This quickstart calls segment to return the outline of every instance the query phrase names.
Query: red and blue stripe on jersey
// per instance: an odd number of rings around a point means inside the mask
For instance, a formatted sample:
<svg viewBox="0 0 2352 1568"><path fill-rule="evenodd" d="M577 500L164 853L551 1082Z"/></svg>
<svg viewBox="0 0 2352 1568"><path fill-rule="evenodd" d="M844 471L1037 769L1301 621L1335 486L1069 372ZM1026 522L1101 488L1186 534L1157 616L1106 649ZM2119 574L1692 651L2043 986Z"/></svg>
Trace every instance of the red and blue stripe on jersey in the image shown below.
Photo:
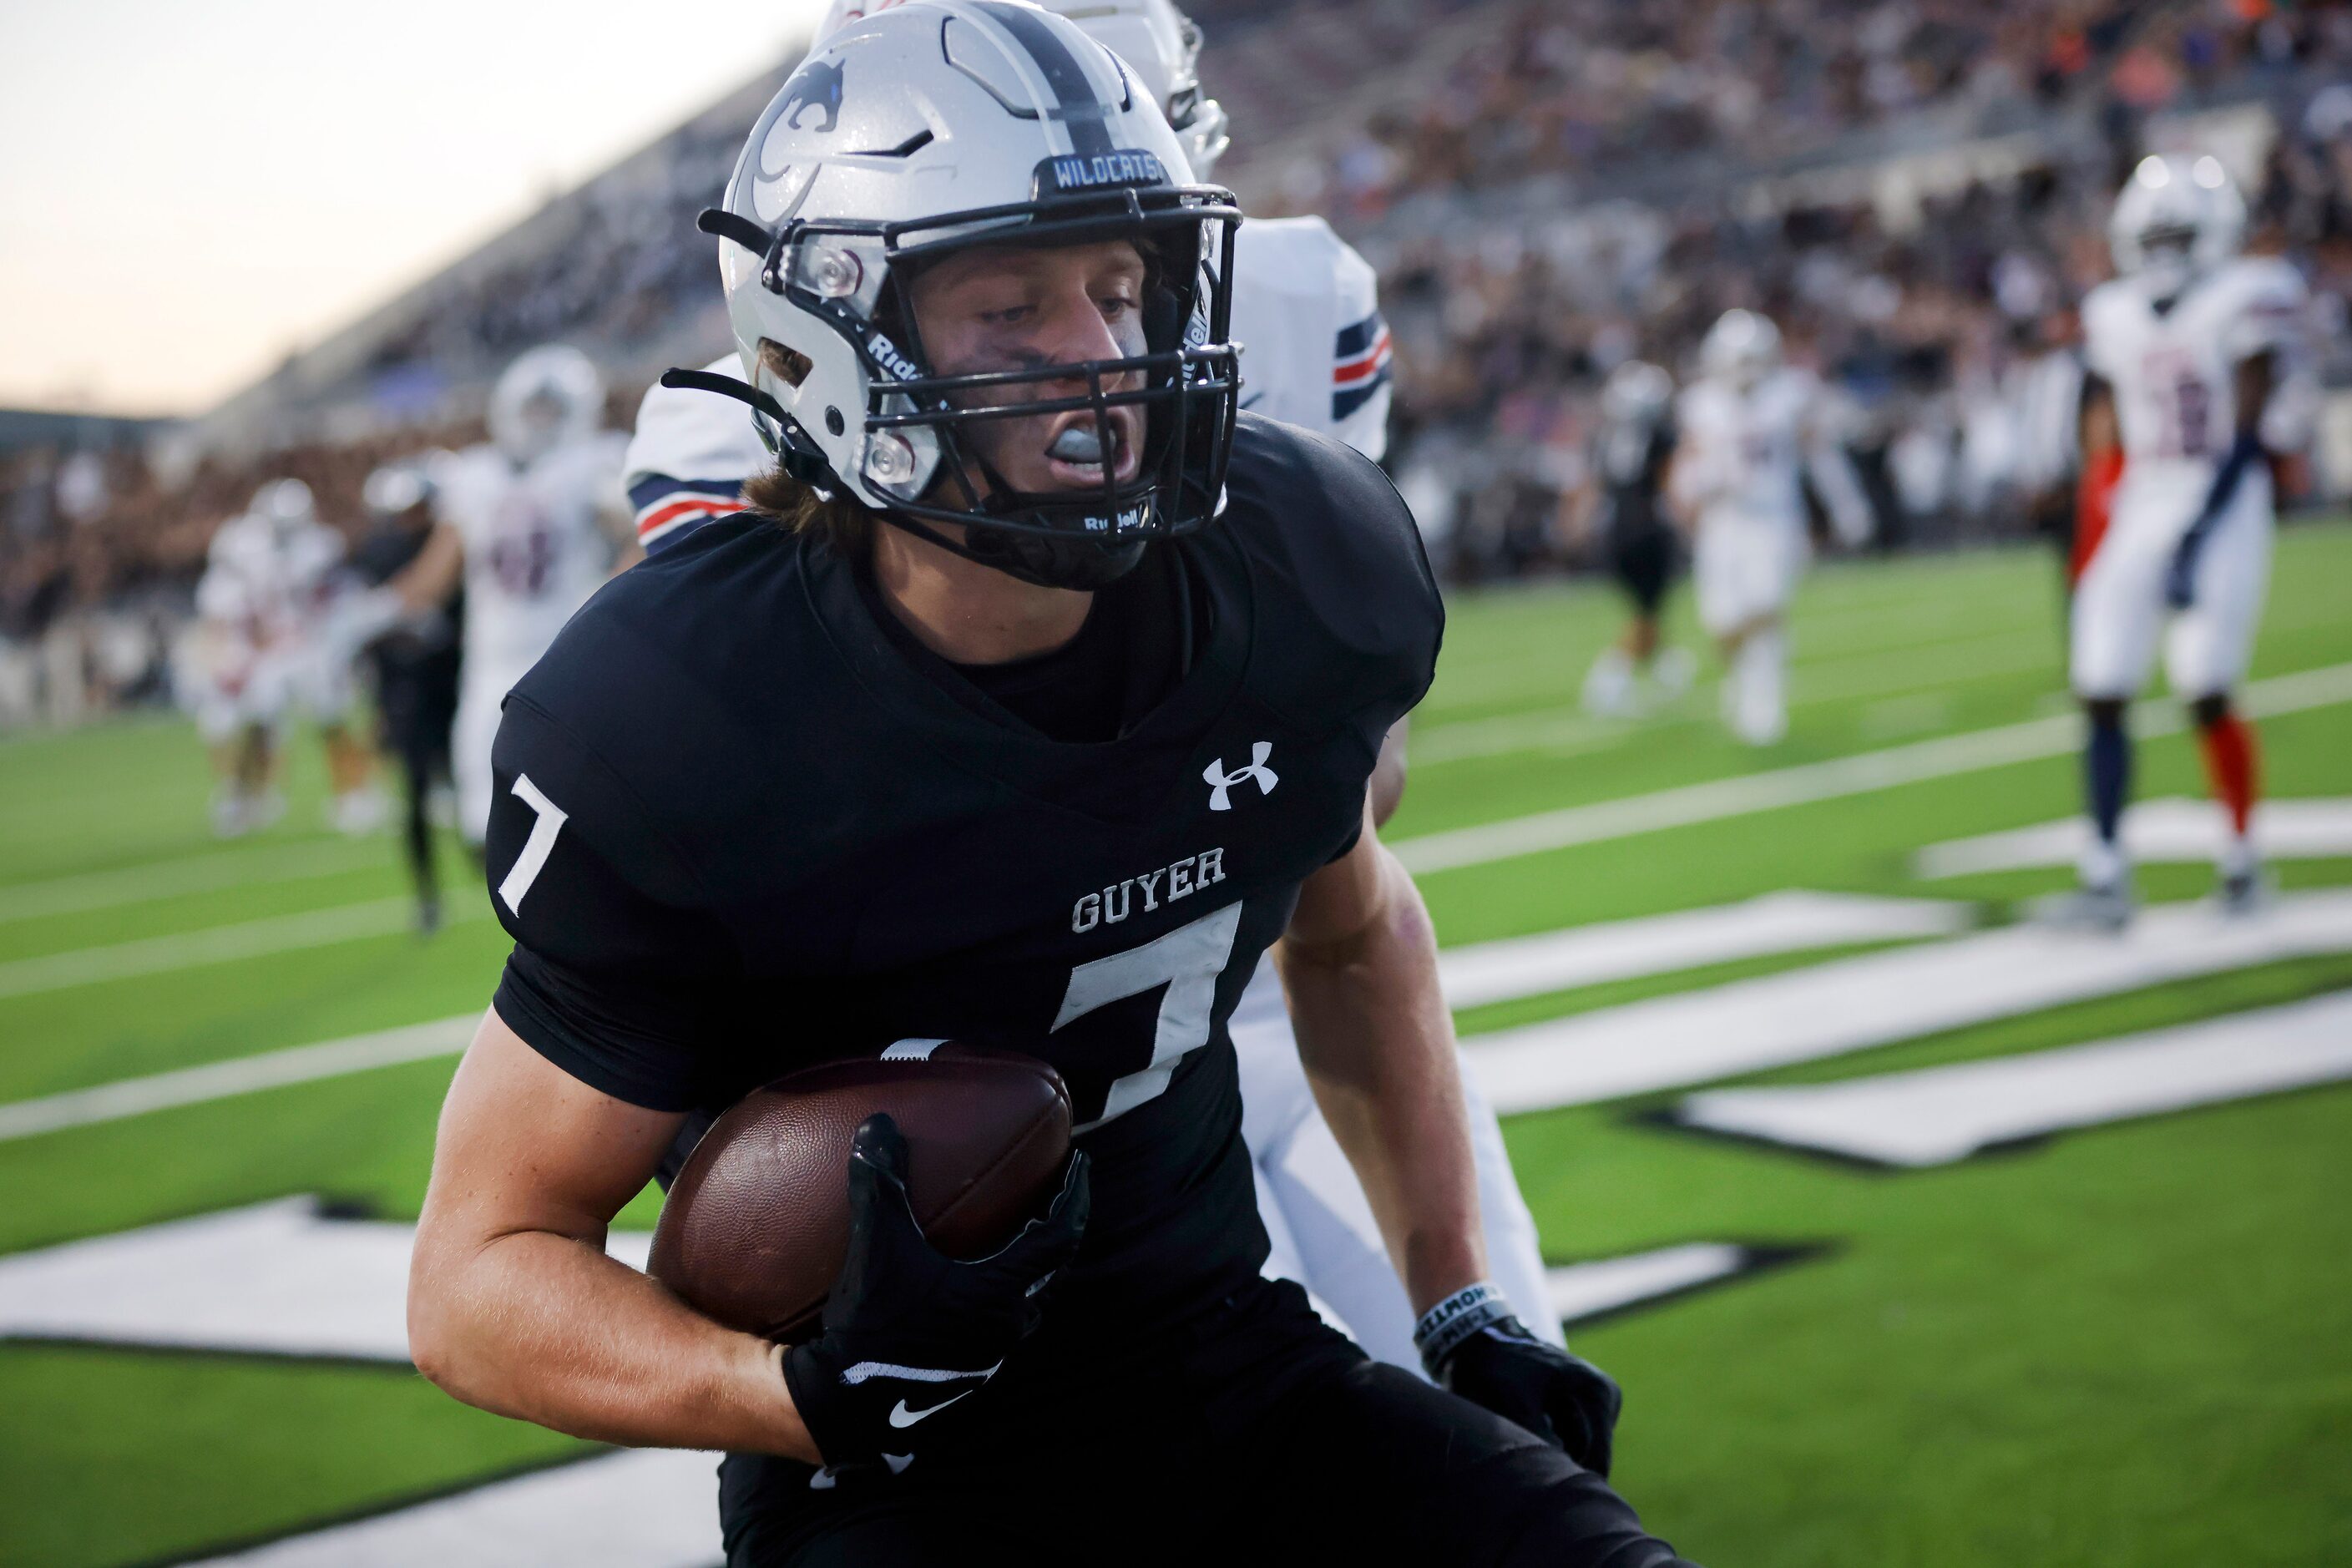
<svg viewBox="0 0 2352 1568"><path fill-rule="evenodd" d="M638 544L649 553L671 542L701 523L747 509L740 479L681 479L655 473L629 487L629 498L635 512Z"/></svg>
<svg viewBox="0 0 2352 1568"><path fill-rule="evenodd" d="M1340 330L1336 338L1332 418L1336 422L1345 420L1391 380L1391 336L1380 312L1375 310L1361 321Z"/></svg>

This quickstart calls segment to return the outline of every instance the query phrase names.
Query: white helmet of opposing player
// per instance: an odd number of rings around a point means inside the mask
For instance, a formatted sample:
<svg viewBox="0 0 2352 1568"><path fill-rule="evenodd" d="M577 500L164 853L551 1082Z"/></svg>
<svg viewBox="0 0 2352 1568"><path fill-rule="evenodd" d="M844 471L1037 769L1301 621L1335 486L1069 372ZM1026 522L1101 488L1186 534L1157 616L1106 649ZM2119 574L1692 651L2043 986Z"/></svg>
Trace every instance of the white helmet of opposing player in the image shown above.
<svg viewBox="0 0 2352 1568"><path fill-rule="evenodd" d="M1630 424L1649 419L1664 409L1673 398L1673 382L1666 370L1643 361L1628 359L1615 367L1602 385L1601 400L1603 416L1614 423Z"/></svg>
<svg viewBox="0 0 2352 1568"><path fill-rule="evenodd" d="M2247 215L2242 196L2219 160L2210 155L2153 154L2142 160L2118 195L2109 224L2110 249L2119 273L2146 278L2158 299L2173 297L2195 277L2236 255L2242 239Z"/></svg>
<svg viewBox="0 0 2352 1568"><path fill-rule="evenodd" d="M603 379L584 353L567 345L550 343L524 352L502 373L491 394L487 420L494 443L513 461L526 464L559 446L593 436L601 424L604 395Z"/></svg>
<svg viewBox="0 0 2352 1568"><path fill-rule="evenodd" d="M1198 26L1169 0L1035 0L1043 8L1068 17L1095 39L1114 50L1135 72L1162 110L1182 145L1194 179L1208 180L1217 160L1230 144L1230 120L1219 101L1203 96L1196 67L1203 38ZM905 4L908 0L831 0L814 36L820 43L850 22Z"/></svg>
<svg viewBox="0 0 2352 1568"><path fill-rule="evenodd" d="M857 20L821 42L761 115L729 185L724 211L704 214L703 226L722 238L721 268L737 345L761 426L787 473L820 489L843 490L898 525L1013 574L1068 586L1133 563L1146 541L1201 527L1219 506L1238 389L1238 353L1228 341L1232 233L1240 218L1228 192L1192 184L1182 150L1153 100L1115 56L1063 16L1009 0L916 0ZM906 290L916 270L951 253L990 245L1070 245L1129 239L1148 261L1140 354L1055 366L1055 379L1085 390L1052 398L1033 366L972 374L934 374ZM1092 412L1097 431L1112 431L1114 405L1141 408L1139 463L1102 462L1099 488L1024 493L989 468L963 430L976 420ZM692 373L671 372L669 383L729 390Z"/></svg>
<svg viewBox="0 0 2352 1568"><path fill-rule="evenodd" d="M1737 308L1726 311L1710 328L1700 344L1699 360L1702 374L1729 381L1738 385L1750 387L1779 366L1781 356L1781 334L1772 320L1758 312Z"/></svg>
<svg viewBox="0 0 2352 1568"><path fill-rule="evenodd" d="M268 482L257 490L249 506L250 512L263 521L275 534L282 538L316 521L315 500L310 488L299 479L285 478Z"/></svg>

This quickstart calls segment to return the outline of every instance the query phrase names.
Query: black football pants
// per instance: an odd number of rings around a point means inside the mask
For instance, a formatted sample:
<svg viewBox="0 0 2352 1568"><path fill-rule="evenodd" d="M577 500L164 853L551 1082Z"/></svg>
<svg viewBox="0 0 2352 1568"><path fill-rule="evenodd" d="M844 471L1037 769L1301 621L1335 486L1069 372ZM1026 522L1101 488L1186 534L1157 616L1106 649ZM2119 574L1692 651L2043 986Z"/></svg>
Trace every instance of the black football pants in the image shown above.
<svg viewBox="0 0 2352 1568"><path fill-rule="evenodd" d="M1247 1291L1180 1336L1148 1370L1003 1409L982 1450L919 1457L904 1472L818 1478L806 1465L740 1455L721 1467L721 1511L731 1568L845 1568L849 1565L1187 1563L1589 1564L1592 1568L1677 1568L1685 1561L1643 1531L1633 1510L1601 1479L1514 1425L1380 1363L1316 1321L1297 1287L1284 1283Z"/></svg>

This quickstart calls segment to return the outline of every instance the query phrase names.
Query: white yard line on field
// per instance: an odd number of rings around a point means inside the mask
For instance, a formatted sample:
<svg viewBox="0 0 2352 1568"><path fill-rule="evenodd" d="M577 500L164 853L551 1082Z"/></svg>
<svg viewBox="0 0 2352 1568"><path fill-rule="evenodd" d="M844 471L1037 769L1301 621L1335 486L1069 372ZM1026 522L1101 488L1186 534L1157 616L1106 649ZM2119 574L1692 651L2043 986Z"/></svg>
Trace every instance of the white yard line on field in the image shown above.
<svg viewBox="0 0 2352 1568"><path fill-rule="evenodd" d="M1538 751L1555 756L1617 747L1656 735L1661 724L1595 717L1573 701L1514 714L1440 723L1413 730L1408 752L1414 764L1434 764ZM1797 670L1792 677L1792 710L1863 699L1950 689L1955 684L1947 664L1935 670L1889 671L1890 661L1874 657L1865 659L1823 661L1834 665L1862 664L1862 674L1827 681ZM1970 661L1966 679L2017 674L2051 666L2053 656L2047 648L2026 648L2004 658L1988 658ZM1715 724L1713 717L1691 711L1663 720L1667 724Z"/></svg>
<svg viewBox="0 0 2352 1568"><path fill-rule="evenodd" d="M2074 866L2084 847L2089 829L2082 817L2070 818L1929 845L1916 853L1912 865L1916 877L1933 879L2018 868ZM2222 814L2211 802L2167 797L2134 802L2123 824L2123 846L2134 864L2213 860L2223 848ZM2352 857L2352 798L2286 798L2265 801L2257 808L2252 836L2264 859L2272 861Z"/></svg>
<svg viewBox="0 0 2352 1568"><path fill-rule="evenodd" d="M2075 716L2061 714L1816 763L1746 774L1397 840L1391 846L1410 870L1424 873L1478 865L1565 847L1836 798L2069 753L2080 744L2081 726ZM2244 689L2244 708L2254 716L2271 716L2352 701L2352 663L2324 667L2252 683ZM2132 722L2142 738L2179 731L2185 722L2177 701L2151 699L2135 706Z"/></svg>
<svg viewBox="0 0 2352 1568"><path fill-rule="evenodd" d="M308 879L390 864L382 840L331 840L257 847L243 850L220 850L142 865L0 887L0 923L71 914L257 883Z"/></svg>
<svg viewBox="0 0 2352 1568"><path fill-rule="evenodd" d="M1789 890L1733 903L1446 949L1440 956L1441 978L1454 1006L1465 1006L1749 957L1869 941L1945 934L1966 928L1970 910L1961 903ZM472 1015L302 1046L0 1105L0 1142L459 1052L470 1037L480 1016Z"/></svg>
<svg viewBox="0 0 2352 1568"><path fill-rule="evenodd" d="M1965 903L1788 889L1733 903L1553 931L1444 949L1439 955L1440 980L1450 1007L1460 1009L1574 988L1777 954L1843 945L1957 934L1971 925L1975 911Z"/></svg>
<svg viewBox="0 0 2352 1568"><path fill-rule="evenodd" d="M90 948L71 950L0 963L0 999L390 935L411 929L416 910L413 900L396 897ZM452 923L487 917L488 906L467 903L449 914Z"/></svg>
<svg viewBox="0 0 2352 1568"><path fill-rule="evenodd" d="M612 1452L497 1481L450 1496L191 1563L192 1568L482 1568L524 1563L563 1563L574 1568L707 1568L725 1556L716 1510L718 1455L695 1451L651 1449Z"/></svg>
<svg viewBox="0 0 2352 1568"><path fill-rule="evenodd" d="M482 1016L467 1015L145 1076L0 1106L0 1142L272 1089L462 1052Z"/></svg>
<svg viewBox="0 0 2352 1568"><path fill-rule="evenodd" d="M2015 926L1466 1037L1468 1066L1497 1111L1505 1115L1591 1103L1705 1083L2168 984L2299 957L2352 952L2352 889L2289 894L2258 917L2232 919L2205 906L2164 906L2146 912L2122 937Z"/></svg>
<svg viewBox="0 0 2352 1568"><path fill-rule="evenodd" d="M1927 1167L1965 1160L1989 1148L2042 1135L2352 1079L2352 991L2071 1047L1818 1085L1733 1089L1693 1094L1674 1113L1681 1123L1895 1166Z"/></svg>

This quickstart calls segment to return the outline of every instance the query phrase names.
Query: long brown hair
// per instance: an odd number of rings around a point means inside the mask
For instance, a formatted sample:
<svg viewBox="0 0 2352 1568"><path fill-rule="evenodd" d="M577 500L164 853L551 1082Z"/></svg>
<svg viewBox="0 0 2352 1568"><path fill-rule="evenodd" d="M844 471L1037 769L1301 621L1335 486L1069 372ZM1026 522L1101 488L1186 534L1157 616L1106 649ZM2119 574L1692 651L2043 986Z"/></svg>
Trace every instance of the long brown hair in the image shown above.
<svg viewBox="0 0 2352 1568"><path fill-rule="evenodd" d="M870 510L844 493L825 494L785 474L780 467L772 467L745 481L742 493L754 509L772 517L789 531L810 534L847 557L869 537L874 516Z"/></svg>

